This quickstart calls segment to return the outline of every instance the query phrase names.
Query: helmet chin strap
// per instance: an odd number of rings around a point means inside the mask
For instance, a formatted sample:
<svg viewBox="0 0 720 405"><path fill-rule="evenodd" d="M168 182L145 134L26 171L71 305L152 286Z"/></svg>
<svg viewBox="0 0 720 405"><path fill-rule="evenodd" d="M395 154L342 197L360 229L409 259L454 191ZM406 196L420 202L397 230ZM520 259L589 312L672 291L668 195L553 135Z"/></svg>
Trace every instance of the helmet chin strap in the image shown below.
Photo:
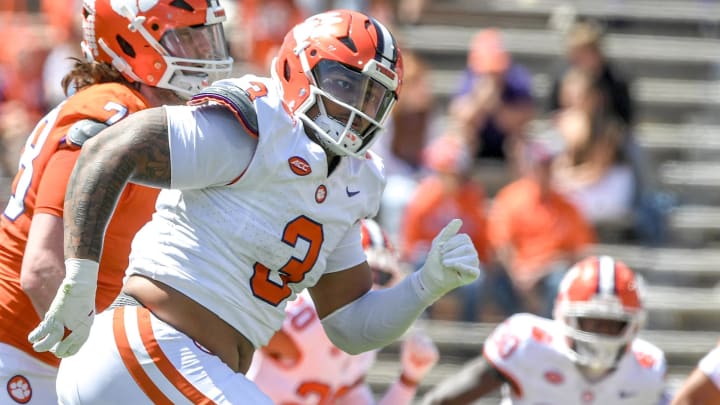
<svg viewBox="0 0 720 405"><path fill-rule="evenodd" d="M360 137L354 136L355 140L354 141L346 135L346 126L326 115L320 114L314 121L327 135L336 140L341 140L343 147L350 150L355 151L361 147L362 141ZM330 146L335 149L335 145Z"/></svg>

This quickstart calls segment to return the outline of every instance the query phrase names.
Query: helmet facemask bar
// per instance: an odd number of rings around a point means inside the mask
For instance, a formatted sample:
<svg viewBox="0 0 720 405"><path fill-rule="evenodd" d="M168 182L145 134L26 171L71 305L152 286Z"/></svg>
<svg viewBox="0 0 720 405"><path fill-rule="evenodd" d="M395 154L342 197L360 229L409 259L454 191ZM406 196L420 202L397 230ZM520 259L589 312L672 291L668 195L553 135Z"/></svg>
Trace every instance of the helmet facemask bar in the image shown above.
<svg viewBox="0 0 720 405"><path fill-rule="evenodd" d="M617 300L604 300L599 297L590 302L582 303L564 303L557 313L556 318L564 323L566 336L570 339L571 343L570 353L576 363L594 370L608 370L615 366L620 357L621 351L630 344L637 334L643 322L644 316L643 310L626 310ZM617 334L609 334L587 331L583 330L581 323L583 319L620 322L625 324Z"/></svg>
<svg viewBox="0 0 720 405"><path fill-rule="evenodd" d="M189 97L196 93L216 80L227 78L231 72L233 60L229 57L222 24L215 24L180 28L166 32L160 41L167 67L164 75L158 82L157 86L175 91L180 96Z"/></svg>
<svg viewBox="0 0 720 405"><path fill-rule="evenodd" d="M321 61L312 71L312 81L309 98L297 109L298 116L316 132L321 142L335 153L362 158L375 141L378 131L382 129L396 100L396 94L378 81L368 75L354 70L334 61Z"/></svg>

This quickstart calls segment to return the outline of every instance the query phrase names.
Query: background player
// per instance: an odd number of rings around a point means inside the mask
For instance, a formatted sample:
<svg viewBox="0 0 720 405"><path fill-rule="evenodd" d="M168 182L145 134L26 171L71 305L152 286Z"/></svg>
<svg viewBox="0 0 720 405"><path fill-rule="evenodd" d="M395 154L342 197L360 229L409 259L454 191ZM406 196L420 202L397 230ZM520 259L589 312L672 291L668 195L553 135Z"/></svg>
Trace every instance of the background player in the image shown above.
<svg viewBox="0 0 720 405"><path fill-rule="evenodd" d="M562 280L555 307L554 321L529 314L514 315L498 326L484 343L483 357L470 362L459 374L444 382L427 394L422 403L441 404L467 404L503 386L504 404L558 403L591 404L657 404L666 402L664 377L667 368L663 352L653 344L636 337L645 319L641 296L641 280L625 264L607 256L585 258L571 268Z"/></svg>
<svg viewBox="0 0 720 405"><path fill-rule="evenodd" d="M233 61L228 56L221 23L225 19L219 3L202 0L188 0L185 7L169 0L160 0L147 10L138 10L135 1L87 0L82 7L85 61L78 61L63 81L64 91L72 95L45 116L30 135L20 158L19 170L12 183L11 196L0 221L0 324L0 383L14 389L0 390L0 403L29 400L43 404L56 403L55 382L59 360L51 354L35 352L27 340L27 335L45 314L65 273L63 262L63 203L70 174L84 142L102 129L139 110L165 104L178 104L212 80L227 77ZM158 191L130 183L119 196L113 219L109 224L106 235L108 246L100 259L101 274L94 304L99 311L105 309L119 293L127 264L132 237L151 216Z"/></svg>
<svg viewBox="0 0 720 405"><path fill-rule="evenodd" d="M58 377L58 393L64 403L159 402L270 402L245 375L255 349L266 344L283 323L285 304L308 287L327 336L342 350L355 354L385 346L401 336L426 307L450 290L473 281L480 274L477 254L467 234L457 234L462 222L454 219L438 234L424 266L393 287L370 292L372 274L362 249L359 220L376 214L385 182L380 159L368 151L395 103L402 79L402 58L392 34L376 20L358 12L338 10L311 17L288 33L275 61L271 79L250 75L218 82L194 97L195 106L173 106L144 110L103 131L85 145L72 176L67 199L65 238L66 276L43 322L28 336L37 351L51 350L63 358ZM94 324L93 304L104 229L122 187L129 180L162 188L153 217L135 237L123 291L131 299L124 305L102 313Z"/></svg>
<svg viewBox="0 0 720 405"><path fill-rule="evenodd" d="M268 344L255 352L253 362L247 375L277 404L375 404L372 391L364 379L375 361L376 351L370 351L354 356L341 351L327 337L318 318L310 296L304 293L286 307L286 317L281 328L273 337ZM414 398L418 383L431 369L438 360L438 350L427 336L417 331L406 338L401 347L401 359L402 373L399 379L391 386L378 403L390 405L410 404ZM362 245L373 273L373 289L387 288L396 284L406 275L386 234L374 220L366 219L361 222Z"/></svg>
<svg viewBox="0 0 720 405"><path fill-rule="evenodd" d="M676 393L671 403L673 405L703 405L716 404L720 403L720 346L717 346L701 359L696 369L694 369Z"/></svg>

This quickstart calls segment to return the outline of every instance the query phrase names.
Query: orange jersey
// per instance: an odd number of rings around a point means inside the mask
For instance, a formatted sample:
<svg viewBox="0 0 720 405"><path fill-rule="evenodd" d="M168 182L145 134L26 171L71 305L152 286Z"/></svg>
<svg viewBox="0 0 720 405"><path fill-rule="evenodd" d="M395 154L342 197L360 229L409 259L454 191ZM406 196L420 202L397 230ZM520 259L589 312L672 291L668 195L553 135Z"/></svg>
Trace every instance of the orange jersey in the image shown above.
<svg viewBox="0 0 720 405"><path fill-rule="evenodd" d="M414 263L429 251L432 241L438 232L453 218L459 218L463 220L463 226L461 230L469 235L478 253L480 260L486 263L490 254L486 233L485 193L480 185L471 181L461 184L454 193L447 193L440 177L431 176L424 179L417 188L405 211L402 224L401 239L402 254L404 259Z"/></svg>
<svg viewBox="0 0 720 405"><path fill-rule="evenodd" d="M498 192L488 217L488 234L489 240L494 249L500 249L504 246L511 245L515 252L513 267L510 271L521 271L517 269L536 269L541 268L563 254L570 253L578 253L590 244L595 242L595 232L591 225L568 199L555 192L551 192L543 198L540 193L539 187L534 181L523 178L510 183Z"/></svg>
<svg viewBox="0 0 720 405"><path fill-rule="evenodd" d="M62 217L65 192L70 175L80 152L79 146L72 144L66 137L69 128L77 121L87 119L112 124L132 113L147 108L147 104L140 94L121 84L110 83L90 86L69 98L42 118L30 135L22 152L19 169L12 183L11 196L0 220L0 322L3 326L0 330L0 342L12 345L49 364L57 366L60 362L51 352L35 353L27 339L28 333L37 326L40 320L29 298L23 291L20 284L21 267L32 218L35 213L46 213ZM150 219L159 190L129 184L121 195L106 233L100 267L96 304L97 311L105 309L119 293L127 264L133 235Z"/></svg>

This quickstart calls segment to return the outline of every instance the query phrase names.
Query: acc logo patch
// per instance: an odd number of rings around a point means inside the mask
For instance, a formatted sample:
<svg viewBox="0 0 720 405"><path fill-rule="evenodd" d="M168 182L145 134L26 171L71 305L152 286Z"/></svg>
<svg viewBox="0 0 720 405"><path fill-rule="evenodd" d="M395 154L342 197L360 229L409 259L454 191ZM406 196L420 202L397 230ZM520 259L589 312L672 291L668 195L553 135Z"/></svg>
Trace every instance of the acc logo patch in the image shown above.
<svg viewBox="0 0 720 405"><path fill-rule="evenodd" d="M317 203L323 203L325 200L327 196L327 190L325 185L321 185L317 187L315 194L315 199Z"/></svg>
<svg viewBox="0 0 720 405"><path fill-rule="evenodd" d="M294 156L288 159L288 163L292 172L299 176L306 176L312 172L311 168L308 162L304 159L298 156Z"/></svg>
<svg viewBox="0 0 720 405"><path fill-rule="evenodd" d="M11 399L20 404L26 404L31 400L32 396L32 390L29 382L27 378L21 375L15 375L9 379L6 387L9 395Z"/></svg>

